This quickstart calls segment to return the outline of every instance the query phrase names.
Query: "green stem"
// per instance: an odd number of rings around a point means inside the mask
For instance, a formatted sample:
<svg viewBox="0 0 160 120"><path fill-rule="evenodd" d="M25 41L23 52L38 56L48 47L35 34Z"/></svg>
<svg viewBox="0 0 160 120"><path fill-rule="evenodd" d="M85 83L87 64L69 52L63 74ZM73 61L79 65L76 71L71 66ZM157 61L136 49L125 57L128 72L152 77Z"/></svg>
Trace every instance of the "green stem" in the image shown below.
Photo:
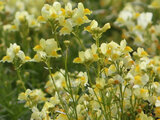
<svg viewBox="0 0 160 120"><path fill-rule="evenodd" d="M107 115L106 112L105 99L103 94L103 90L100 91L102 98L102 103L104 110L104 114L107 119L108 117Z"/></svg>
<svg viewBox="0 0 160 120"><path fill-rule="evenodd" d="M131 107L131 113L133 113L134 113L134 114L132 114L132 116L133 118L131 119L135 119L136 116L135 115L135 111L134 112L135 108L135 104L134 106L132 98L133 96L133 88L131 88L131 94L130 101L132 109Z"/></svg>
<svg viewBox="0 0 160 120"><path fill-rule="evenodd" d="M84 51L86 49L82 41L76 34L77 33L72 32L72 33L76 38L77 39L79 44L80 44Z"/></svg>
<svg viewBox="0 0 160 120"><path fill-rule="evenodd" d="M96 45L98 49L99 47L99 38L97 36L96 41Z"/></svg>
<svg viewBox="0 0 160 120"><path fill-rule="evenodd" d="M97 95L94 89L93 90L93 91L99 104L101 108L103 114L105 117L106 115L105 111L104 111L100 101L99 100ZM105 120L106 120L106 116L105 118Z"/></svg>
<svg viewBox="0 0 160 120"><path fill-rule="evenodd" d="M124 97L122 89L122 84L119 85L120 89L120 99L119 97L120 101L121 113L121 120L125 119L123 117L123 101Z"/></svg>
<svg viewBox="0 0 160 120"><path fill-rule="evenodd" d="M54 78L53 78L50 66L50 64L47 60L47 62L45 62L48 68L49 74L51 78L56 91L59 99L64 110L68 118L69 119L70 119L69 115L67 111L67 108L64 104L62 99L61 98L60 94L56 85L55 82Z"/></svg>
<svg viewBox="0 0 160 120"><path fill-rule="evenodd" d="M97 75L98 73L97 77L98 75L98 79L100 79L100 70L101 72L100 68L101 69L100 65L100 61L98 60L97 64L98 68ZM97 36L96 41L96 43L98 55L99 55L99 38Z"/></svg>
<svg viewBox="0 0 160 120"><path fill-rule="evenodd" d="M20 69L18 68L16 68L16 70L18 77L22 84L23 89L26 90L26 88L23 81L22 82L22 78L20 74Z"/></svg>
<svg viewBox="0 0 160 120"><path fill-rule="evenodd" d="M67 45L66 53L65 66L65 78L67 86L69 89L70 94L73 101L74 107L75 116L76 120L78 120L78 118L76 106L77 106L75 100L73 96L73 94L70 78L69 80L68 71L67 65L68 57L68 47ZM69 86L67 83L68 80Z"/></svg>

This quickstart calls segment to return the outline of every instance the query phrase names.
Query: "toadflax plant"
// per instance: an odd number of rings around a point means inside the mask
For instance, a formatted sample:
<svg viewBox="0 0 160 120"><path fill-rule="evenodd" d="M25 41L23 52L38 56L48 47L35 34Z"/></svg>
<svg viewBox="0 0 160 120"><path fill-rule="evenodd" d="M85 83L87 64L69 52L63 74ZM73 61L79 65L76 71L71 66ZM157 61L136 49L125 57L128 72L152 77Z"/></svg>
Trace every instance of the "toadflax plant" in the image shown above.
<svg viewBox="0 0 160 120"><path fill-rule="evenodd" d="M82 3L78 3L77 7L73 8L71 3L67 3L64 8L60 2L54 2L53 5L46 4L42 7L41 14L43 14L36 19L25 11L16 13L14 23L15 21L15 30L20 30L23 28L23 24L28 25L27 30L30 28L40 30L39 26L46 24L50 27L52 37L40 39L33 49L35 53L33 58L27 57L21 49L20 51L20 46L15 43L10 45L5 56L2 58L2 62L7 62L13 64L24 89L24 91L19 94L18 99L26 107L32 112L30 119L33 120L149 120L160 119L160 84L158 81L160 78L160 57L150 57L148 53L142 48L133 49L132 47L128 46L126 40L122 40L119 44L113 41L109 42L102 42L102 34L112 27L107 22L103 27L99 27L97 20L89 20L88 16L92 14L90 10L84 7ZM32 64L41 64L47 72L48 80L45 84L43 88L32 89L22 80L20 68L27 62L32 62ZM82 49L72 61L76 65L84 68L83 71L77 71L75 67L73 72L68 70L70 66L69 61L70 52L74 52L75 51L70 51L72 42L68 36L72 37L74 36L78 42ZM142 13L140 14L135 14L134 20L138 20L138 24L130 30L136 29L138 31L143 31L151 24L152 14L148 13ZM124 10L120 14L116 22L125 25L130 28L126 22L133 22L131 18L134 16L128 11ZM83 32L91 34L94 42L88 47L79 36L78 30L82 30ZM57 64L54 60L62 60L63 67L56 70ZM62 45L60 43L60 35L66 38ZM25 39L29 35L28 31L25 35L25 30L21 34ZM150 17L143 23L143 17L147 17L148 15ZM127 12L128 17L124 17ZM135 32L135 36L140 33ZM139 43L143 44L144 40Z"/></svg>

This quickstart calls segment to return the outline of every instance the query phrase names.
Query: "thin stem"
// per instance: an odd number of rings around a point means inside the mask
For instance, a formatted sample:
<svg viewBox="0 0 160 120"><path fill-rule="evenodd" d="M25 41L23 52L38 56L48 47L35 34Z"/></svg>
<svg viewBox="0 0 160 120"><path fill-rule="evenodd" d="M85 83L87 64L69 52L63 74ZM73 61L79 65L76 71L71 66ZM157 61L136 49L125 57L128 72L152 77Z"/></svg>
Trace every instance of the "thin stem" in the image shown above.
<svg viewBox="0 0 160 120"><path fill-rule="evenodd" d="M45 62L48 68L49 73L51 78L56 91L59 99L66 114L68 118L69 120L70 118L68 114L66 106L63 104L63 100L61 98L60 94L56 85L55 82L54 78L53 78L50 66L50 64L47 60L47 62Z"/></svg>
<svg viewBox="0 0 160 120"><path fill-rule="evenodd" d="M98 73L97 77L98 75L98 79L100 79L100 70L101 72L100 68L101 69L100 65L100 61L98 59L97 64L98 68L97 75ZM96 43L98 55L99 55L99 38L97 36L96 41Z"/></svg>
<svg viewBox="0 0 160 120"><path fill-rule="evenodd" d="M104 111L100 101L99 100L97 95L94 89L93 90L93 91L99 104L101 108L103 115L106 116L106 115L105 111ZM105 117L105 119L106 119L106 118Z"/></svg>
<svg viewBox="0 0 160 120"><path fill-rule="evenodd" d="M20 69L18 68L16 68L16 70L18 77L22 84L23 89L26 90L26 88L23 81L22 82L22 78L20 74Z"/></svg>
<svg viewBox="0 0 160 120"><path fill-rule="evenodd" d="M121 113L121 120L123 120L123 101L124 97L122 89L122 84L119 85L120 89L120 99L119 97L120 101Z"/></svg>
<svg viewBox="0 0 160 120"><path fill-rule="evenodd" d="M106 109L105 105L105 101L103 93L103 90L100 91L102 97L102 101L103 105L102 103L104 110L105 116L107 119Z"/></svg>
<svg viewBox="0 0 160 120"><path fill-rule="evenodd" d="M134 114L132 114L132 116L133 118L131 119L135 119L136 115L135 117L135 112L134 109L135 111L135 104L133 102L133 88L131 88L131 94L130 101L132 109L131 107L131 113L133 113L134 113Z"/></svg>
<svg viewBox="0 0 160 120"><path fill-rule="evenodd" d="M67 86L69 89L70 94L73 101L74 107L75 116L76 120L78 120L78 117L77 112L75 98L74 100L73 93L71 83L71 82L68 75L68 70L67 66L68 56L68 47L67 45L66 53L65 66L65 78ZM68 80L69 86L67 83Z"/></svg>
<svg viewBox="0 0 160 120"><path fill-rule="evenodd" d="M77 33L72 32L72 33L76 38L77 39L79 44L80 44L84 51L86 49L82 41L76 34Z"/></svg>
<svg viewBox="0 0 160 120"><path fill-rule="evenodd" d="M97 37L96 40L96 45L98 49L99 47L99 37Z"/></svg>

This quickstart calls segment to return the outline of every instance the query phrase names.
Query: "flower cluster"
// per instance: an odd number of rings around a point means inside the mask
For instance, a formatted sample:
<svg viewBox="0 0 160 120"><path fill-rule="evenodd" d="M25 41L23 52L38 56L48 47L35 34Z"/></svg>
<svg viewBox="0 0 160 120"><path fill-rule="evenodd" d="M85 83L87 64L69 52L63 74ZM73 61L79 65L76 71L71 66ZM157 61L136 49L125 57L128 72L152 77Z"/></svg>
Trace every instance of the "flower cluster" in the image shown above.
<svg viewBox="0 0 160 120"><path fill-rule="evenodd" d="M44 40L46 39L41 39L40 42L40 44L35 46L33 49L37 52L35 56L34 55L34 60L37 61L41 61L45 59L47 57L58 57L62 56L58 54L57 51L61 49L59 48L58 47L57 43L54 39L50 39Z"/></svg>
<svg viewBox="0 0 160 120"><path fill-rule="evenodd" d="M98 27L98 22L96 20L92 20L91 24L89 26L85 27L85 30L92 34L93 37L96 41L97 38L101 38L102 33L106 32L109 28L110 30L110 24L108 23L105 24L102 28Z"/></svg>
<svg viewBox="0 0 160 120"><path fill-rule="evenodd" d="M13 63L19 61L20 59L21 63L24 63L29 61L32 59L28 56L25 56L24 52L21 50L20 51L20 46L18 46L15 42L14 44L10 44L10 46L11 47L7 48L6 56L3 57L2 61L5 62Z"/></svg>
<svg viewBox="0 0 160 120"><path fill-rule="evenodd" d="M160 56L151 56L158 53L160 32L160 26L157 21L156 25L153 20L155 15L152 12L144 11L134 7L132 3L126 4L124 8L120 12L116 20L113 25L114 29L121 29L124 40L118 39L119 43L109 39L105 40L101 40L102 36L107 30L111 28L110 24L105 22L104 27L99 27L97 20L90 20L87 16L93 13L88 9L83 7L83 3L78 3L77 7L73 8L71 3L63 4L59 2L54 2L51 6L50 1L44 1L49 4L42 5L41 16L35 14L27 9L26 0L22 1L18 0L16 4L19 8L17 12L13 12L14 19L11 23L7 22L1 22L4 24L1 35L2 37L2 44L0 44L0 48L4 46L8 46L7 40L12 36L16 38L16 42L21 45L21 47L15 43L10 45L7 49L6 56L3 57L1 61L4 62L12 63L17 71L18 80L12 82L14 87L16 82L19 85L16 91L22 90L19 86L23 87L24 91L20 93L18 97L19 103L24 103L24 107L25 107L32 111L30 119L33 120L149 120L160 119L160 85L159 81L160 77ZM153 0L147 9L156 9L160 8L159 0ZM6 8L4 2L0 2L0 15ZM27 73L32 72L28 76L25 74L20 74L27 69ZM27 62L28 62L23 71L20 68ZM89 43L90 37L94 38L93 43ZM129 40L133 40L134 44L132 47ZM34 66L36 71L27 68ZM89 37L88 42L84 41L85 37ZM35 82L36 84L32 85L30 81ZM29 65L31 61L34 61L31 66ZM91 24L85 27L85 23ZM81 45L82 49L76 46ZM34 55L32 60L29 56L31 56ZM38 84L34 80L39 80ZM99 1L108 3L104 0ZM92 35L87 36L88 32ZM17 39L22 39L22 41L18 41ZM116 38L116 34L112 38ZM16 31L14 32L7 32L9 31ZM32 75L37 77L31 77Z"/></svg>
<svg viewBox="0 0 160 120"><path fill-rule="evenodd" d="M159 24L154 24L153 26L152 21L153 17L154 17L152 12L140 12L131 4L127 4L124 9L120 12L118 17L115 23L117 25L121 27L124 27L122 35L125 39L133 39L134 41L134 45L138 46L138 47L140 46L146 49L147 51L148 52L153 55L157 54L157 50L159 50L159 40L158 42L159 34L159 28L160 30Z"/></svg>
<svg viewBox="0 0 160 120"><path fill-rule="evenodd" d="M89 62L93 62L98 60L97 49L97 47L94 43L91 47L91 49L86 49L88 50L79 52L79 57L75 58L73 62L76 63L82 63L86 64L84 63L88 64Z"/></svg>
<svg viewBox="0 0 160 120"><path fill-rule="evenodd" d="M60 3L58 2L54 2L52 6L48 4L45 4L43 7L41 13L42 11L42 17L40 16L39 18L43 20L43 17L46 21L47 20L51 21L51 24L57 24L56 26L54 25L55 28L61 26L60 33L63 34L70 34L72 32L73 28L73 27L83 25L81 24L88 23L90 21L87 16L88 14L89 16L92 12L88 9L84 8L83 4L81 3L78 4L78 8L72 9L72 5L73 4L69 3L64 7L66 8L62 8Z"/></svg>
<svg viewBox="0 0 160 120"><path fill-rule="evenodd" d="M30 14L26 11L22 11L20 12L16 12L15 17L14 23L18 28L21 24L25 24L26 21L28 25L28 27L32 28L37 27L41 26L40 25L33 15L28 15Z"/></svg>
<svg viewBox="0 0 160 120"><path fill-rule="evenodd" d="M37 104L42 102L45 101L46 97L45 99L45 95L42 91L42 90L37 89L33 90L27 89L26 91L20 94L19 95L18 99L22 101L26 101L25 107L30 107L38 105Z"/></svg>
<svg viewBox="0 0 160 120"><path fill-rule="evenodd" d="M105 118L113 119L117 119L122 117L124 119L130 118L135 119L140 119L144 118L148 119L153 120L153 116L160 117L158 113L159 107L159 85L155 78L160 77L158 76L159 70L159 58L150 59L147 53L143 48L138 48L136 52L130 53L133 51L131 47L127 46L125 40L122 40L120 45L114 42L106 43L102 43L99 48L94 44L92 45L92 49L88 49L84 52L79 52L79 57L74 59L74 63L79 63L92 67L96 63L99 70L95 76L95 79L90 76L89 71L87 73L83 72L75 73L68 73L64 70L57 71L57 72L49 76L49 80L46 84L45 91L53 96L49 98L46 97L43 107L40 112L36 105L27 107L32 108L32 114L31 119L36 119L40 118L46 119L47 116L50 119L54 118L59 119L63 119L67 120L71 117L76 117L79 119L107 119ZM34 100L28 99L21 96L26 96L28 89L25 93L21 93L19 97L20 100L26 100L26 104L35 103ZM149 109L150 107L154 108L150 111ZM124 112L119 115L119 111ZM74 107L74 101L77 104ZM99 50L96 54L97 48ZM56 116L49 116L53 114ZM69 105L73 103L73 106ZM30 102L27 100L31 100ZM95 52L92 51L95 50Z"/></svg>

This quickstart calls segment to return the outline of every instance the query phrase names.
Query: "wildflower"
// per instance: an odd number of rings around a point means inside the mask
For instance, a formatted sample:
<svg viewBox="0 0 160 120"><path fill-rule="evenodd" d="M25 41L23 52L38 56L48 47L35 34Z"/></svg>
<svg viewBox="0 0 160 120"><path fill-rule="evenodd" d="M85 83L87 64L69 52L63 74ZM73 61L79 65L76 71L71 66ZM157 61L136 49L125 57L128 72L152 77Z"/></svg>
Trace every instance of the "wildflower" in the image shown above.
<svg viewBox="0 0 160 120"><path fill-rule="evenodd" d="M67 3L65 7L65 13L66 17L71 17L73 15L72 4L71 3Z"/></svg>
<svg viewBox="0 0 160 120"><path fill-rule="evenodd" d="M144 86L149 80L149 78L147 74L145 74L141 76L139 75L135 76L134 79L134 84L139 85L140 85Z"/></svg>
<svg viewBox="0 0 160 120"><path fill-rule="evenodd" d="M45 4L42 8L41 13L44 19L48 19L50 14L50 10L51 6L47 4Z"/></svg>
<svg viewBox="0 0 160 120"><path fill-rule="evenodd" d="M115 52L115 54L117 54L118 55L120 53L120 51L118 51L117 47L120 46L116 43L112 41L112 42L111 42L107 44L106 43L103 43L101 44L100 48L103 55L107 56L107 57L111 57L113 55L114 56L113 52ZM119 52L119 53L118 53Z"/></svg>
<svg viewBox="0 0 160 120"><path fill-rule="evenodd" d="M4 31L10 31L8 32L13 31L17 31L18 29L16 25L6 24L8 25L4 25L3 28Z"/></svg>
<svg viewBox="0 0 160 120"><path fill-rule="evenodd" d="M70 34L72 32L73 28L73 26L70 20L64 20L63 25L61 26L63 26L60 31L60 34L66 35L64 34Z"/></svg>
<svg viewBox="0 0 160 120"><path fill-rule="evenodd" d="M41 90L37 89L33 90L27 89L26 91L19 94L18 99L18 100L25 101L26 102L25 107L30 107L33 108L31 107L38 105L36 104L42 102L46 100L45 95Z"/></svg>
<svg viewBox="0 0 160 120"><path fill-rule="evenodd" d="M5 62L13 63L16 59L17 62L16 58L19 58L23 64L24 63L29 61L32 59L28 56L25 56L24 52L20 50L20 46L18 46L15 42L14 44L10 44L10 46L11 47L7 48L6 56L3 57L2 61Z"/></svg>
<svg viewBox="0 0 160 120"><path fill-rule="evenodd" d="M51 23L55 23L56 21L57 27L61 27L60 32L61 35L70 34L72 31L74 26L79 26L85 23L88 23L89 21L88 17L86 16L91 14L91 11L89 9L85 9L82 3L78 3L78 8L74 8L76 9L72 10L72 5L69 3L65 5L65 8L62 8L60 3L59 2L55 2L54 1L53 6L47 4L46 3L43 7L41 12L43 17L47 22L48 19Z"/></svg>
<svg viewBox="0 0 160 120"><path fill-rule="evenodd" d="M84 72L79 72L77 76L76 82L78 87L79 83L80 84L83 86L86 86L88 83L88 77L86 72L82 73ZM73 85L74 85L74 84L73 83Z"/></svg>
<svg viewBox="0 0 160 120"><path fill-rule="evenodd" d="M38 111L40 110L36 107L33 107L32 109L32 113L33 112L31 116L31 120L42 120L40 119L48 120L52 120L46 110L43 108L42 111Z"/></svg>
<svg viewBox="0 0 160 120"><path fill-rule="evenodd" d="M113 63L112 66L111 64L108 70L108 74L111 75L116 72L116 67Z"/></svg>
<svg viewBox="0 0 160 120"><path fill-rule="evenodd" d="M29 15L27 11L23 11L21 12L16 12L15 16L15 20L14 21L15 25L19 26L20 25L26 21L27 21L27 19Z"/></svg>
<svg viewBox="0 0 160 120"><path fill-rule="evenodd" d="M98 60L97 47L94 43L91 47L91 49L86 49L88 50L79 52L79 57L76 58L72 61L75 63L80 63L93 62Z"/></svg>
<svg viewBox="0 0 160 120"><path fill-rule="evenodd" d="M103 78L97 78L96 81L96 87L100 89L103 89L105 85L105 79Z"/></svg>
<svg viewBox="0 0 160 120"><path fill-rule="evenodd" d="M135 12L132 6L130 5L132 4L126 4L126 5L123 10L122 10L118 16L117 20L116 21L117 23L124 24L130 24L131 19L134 17L133 14Z"/></svg>
<svg viewBox="0 0 160 120"><path fill-rule="evenodd" d="M46 84L45 87L47 92L51 94L55 88L55 86L53 84L52 78L54 80L57 88L60 89L66 88L66 84L64 75L65 73L65 72L62 68L61 70L56 72L50 76L49 75L49 80Z"/></svg>
<svg viewBox="0 0 160 120"><path fill-rule="evenodd" d="M57 92L56 92L54 97L51 97L50 100L50 104L51 102L54 107L55 105L60 103Z"/></svg>
<svg viewBox="0 0 160 120"><path fill-rule="evenodd" d="M47 56L45 52L41 51L38 51L34 57L33 59L38 62L45 60Z"/></svg>
<svg viewBox="0 0 160 120"><path fill-rule="evenodd" d="M75 9L71 19L72 19L72 20L74 24L74 26L78 25L79 26L85 23L88 23L89 21L88 17L85 15L90 15L91 13L89 9L84 9L84 7L82 3L78 3L78 8Z"/></svg>
<svg viewBox="0 0 160 120"><path fill-rule="evenodd" d="M38 16L37 21L40 23L45 23L45 18L42 16Z"/></svg>
<svg viewBox="0 0 160 120"><path fill-rule="evenodd" d="M93 20L90 25L91 26L85 27L85 30L89 32L94 36L97 34L101 34L105 32L109 29L110 29L110 24L108 23L105 24L102 28L98 27L98 25L97 21Z"/></svg>
<svg viewBox="0 0 160 120"><path fill-rule="evenodd" d="M77 110L78 115L78 119L84 119L84 115L86 111L84 105L78 104L76 108Z"/></svg>
<svg viewBox="0 0 160 120"><path fill-rule="evenodd" d="M122 84L124 80L120 75L117 75L113 77L114 83L115 84Z"/></svg>
<svg viewBox="0 0 160 120"><path fill-rule="evenodd" d="M48 57L57 57L55 58L62 56L58 54L57 51L61 49L59 48L58 47L57 43L54 39L50 39L44 40L46 39L41 39L40 42L40 44L35 46L33 49L35 49L33 50L37 52L37 53L34 58L36 61L40 61L43 56L43 58Z"/></svg>
<svg viewBox="0 0 160 120"><path fill-rule="evenodd" d="M127 40L122 40L120 44L120 50L121 48L122 52L126 53L131 52L133 51L131 47L125 45L127 44L126 41Z"/></svg>
<svg viewBox="0 0 160 120"><path fill-rule="evenodd" d="M31 120L37 119L35 120L37 120L41 119L42 113L37 109L39 108L33 107L32 109L32 113L33 112L31 116Z"/></svg>
<svg viewBox="0 0 160 120"><path fill-rule="evenodd" d="M146 13L141 13L137 20L138 25L142 27L144 30L148 25L150 22L151 24L152 16L153 16L152 13L148 12Z"/></svg>
<svg viewBox="0 0 160 120"><path fill-rule="evenodd" d="M37 27L41 26L40 25L36 19L35 20L34 16L30 16L32 15L28 16L27 21L28 19L28 26L32 28Z"/></svg>
<svg viewBox="0 0 160 120"><path fill-rule="evenodd" d="M133 16L132 12L127 10L122 10L124 11L121 11L117 19L117 22L123 23L131 19Z"/></svg>
<svg viewBox="0 0 160 120"><path fill-rule="evenodd" d="M148 98L149 94L148 93L148 89L140 88L135 88L134 92L135 96L137 96L139 98L143 98L145 100Z"/></svg>
<svg viewBox="0 0 160 120"><path fill-rule="evenodd" d="M138 47L137 52L134 52L134 56L137 56L141 58L141 57L145 57L149 55L148 54L146 51L145 52L143 48L139 48Z"/></svg>

